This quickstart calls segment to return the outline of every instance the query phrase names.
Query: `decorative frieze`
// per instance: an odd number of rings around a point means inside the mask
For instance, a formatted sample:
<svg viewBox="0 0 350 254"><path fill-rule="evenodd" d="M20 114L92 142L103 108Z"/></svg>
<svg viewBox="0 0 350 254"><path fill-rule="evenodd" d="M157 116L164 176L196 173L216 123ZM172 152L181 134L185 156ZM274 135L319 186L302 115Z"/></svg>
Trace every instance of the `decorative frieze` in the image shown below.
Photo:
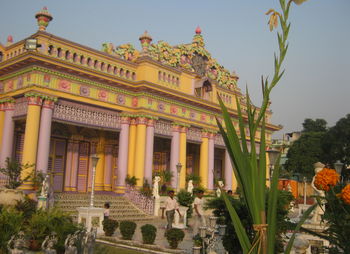
<svg viewBox="0 0 350 254"><path fill-rule="evenodd" d="M120 129L121 120L120 113L112 111L91 106L83 105L66 101L60 101L55 105L54 111L53 118L59 120L66 121L89 126L94 127L98 127L110 129Z"/></svg>
<svg viewBox="0 0 350 254"><path fill-rule="evenodd" d="M187 139L191 141L200 142L201 142L202 137L202 133L201 129L193 127L189 128L189 129L187 133Z"/></svg>
<svg viewBox="0 0 350 254"><path fill-rule="evenodd" d="M171 137L172 133L172 126L171 122L161 120L157 120L155 124L155 134L161 135L163 136L167 136Z"/></svg>

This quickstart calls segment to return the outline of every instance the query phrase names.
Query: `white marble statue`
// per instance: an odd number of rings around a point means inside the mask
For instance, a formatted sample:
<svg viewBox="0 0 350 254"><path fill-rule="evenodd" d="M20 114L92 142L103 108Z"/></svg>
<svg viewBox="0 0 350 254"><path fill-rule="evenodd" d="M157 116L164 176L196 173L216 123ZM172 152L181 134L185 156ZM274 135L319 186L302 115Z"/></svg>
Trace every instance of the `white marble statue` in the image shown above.
<svg viewBox="0 0 350 254"><path fill-rule="evenodd" d="M21 231L16 235L13 235L11 238L8 242L7 247L9 253L12 254L25 254L26 241L24 237L24 233L25 232Z"/></svg>
<svg viewBox="0 0 350 254"><path fill-rule="evenodd" d="M314 184L316 174L322 170L325 166L325 165L319 162L318 162L313 165L314 167L315 176L313 178L311 185L314 190L316 195L320 196L322 201L322 197L325 197L325 195L324 191L317 189L315 185ZM316 207L314 211L312 221L315 223L320 223L321 219L321 215L322 216L324 212L323 213L324 208L324 204L322 204L322 208L319 206Z"/></svg>
<svg viewBox="0 0 350 254"><path fill-rule="evenodd" d="M223 181L218 181L218 186L219 186L216 191L217 198L218 197L222 196L221 195L221 188L225 187L224 186Z"/></svg>
<svg viewBox="0 0 350 254"><path fill-rule="evenodd" d="M42 183L42 186L40 196L47 198L49 189L49 175L46 175Z"/></svg>
<svg viewBox="0 0 350 254"><path fill-rule="evenodd" d="M191 193L191 197L193 195L193 191L194 185L193 187L193 182L194 181L190 180L188 182L187 192Z"/></svg>
<svg viewBox="0 0 350 254"><path fill-rule="evenodd" d="M54 231L50 236L46 236L45 240L42 243L41 247L44 253L45 254L56 254L57 252L54 248L58 241L57 235Z"/></svg>
<svg viewBox="0 0 350 254"><path fill-rule="evenodd" d="M154 177L153 188L153 197L156 197L154 198L158 199L160 198L159 193L159 183L161 179L160 176L156 176Z"/></svg>

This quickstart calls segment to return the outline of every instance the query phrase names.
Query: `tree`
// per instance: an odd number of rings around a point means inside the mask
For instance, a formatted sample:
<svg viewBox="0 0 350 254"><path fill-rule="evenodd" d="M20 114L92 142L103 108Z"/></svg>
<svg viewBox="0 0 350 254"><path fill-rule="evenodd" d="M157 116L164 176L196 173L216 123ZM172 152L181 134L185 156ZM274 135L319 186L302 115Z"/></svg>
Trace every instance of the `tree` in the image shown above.
<svg viewBox="0 0 350 254"><path fill-rule="evenodd" d="M6 157L5 168L0 168L0 173L1 173L8 177L8 184L4 187L11 189L15 189L21 185L23 183L33 177L33 176L34 175L30 174L21 180L21 172L26 169L34 166L34 164L29 164L27 163L23 165L17 161Z"/></svg>
<svg viewBox="0 0 350 254"><path fill-rule="evenodd" d="M327 122L323 119L312 119L308 118L304 120L302 133L300 138L294 142L288 151L287 156L287 160L284 166L287 171L291 173L295 173L311 178L314 174L313 164L319 161L323 162L322 155L323 157L323 152L321 146L321 141L327 131Z"/></svg>
<svg viewBox="0 0 350 254"><path fill-rule="evenodd" d="M346 164L350 164L350 114L347 114L346 116L337 121L336 125L330 128L322 140L322 145L323 155L325 163L332 164L338 160Z"/></svg>
<svg viewBox="0 0 350 254"><path fill-rule="evenodd" d="M315 120L308 118L306 119L305 119L302 125L303 125L303 129L302 131L303 133L318 132L326 132L327 130L327 121L323 119L317 119Z"/></svg>

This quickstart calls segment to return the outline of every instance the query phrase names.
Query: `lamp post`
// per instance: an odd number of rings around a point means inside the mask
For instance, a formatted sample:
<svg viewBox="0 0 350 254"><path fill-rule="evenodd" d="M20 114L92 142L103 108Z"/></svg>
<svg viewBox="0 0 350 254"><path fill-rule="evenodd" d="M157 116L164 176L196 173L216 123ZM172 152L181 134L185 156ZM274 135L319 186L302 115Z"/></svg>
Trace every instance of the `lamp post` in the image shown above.
<svg viewBox="0 0 350 254"><path fill-rule="evenodd" d="M303 178L304 186L304 206L306 206L306 190L307 192L306 188L307 186L306 185L307 181L307 177L304 176Z"/></svg>
<svg viewBox="0 0 350 254"><path fill-rule="evenodd" d="M334 163L334 167L336 171L340 176L341 182L343 182L343 177L341 175L342 170L344 163L340 162L340 160L338 160Z"/></svg>
<svg viewBox="0 0 350 254"><path fill-rule="evenodd" d="M92 172L92 181L91 192L90 203L90 207L93 207L94 205L94 194L95 182L96 166L98 162L99 158L96 154L93 154L91 158L92 160L92 165L93 169Z"/></svg>
<svg viewBox="0 0 350 254"><path fill-rule="evenodd" d="M270 149L266 151L268 155L269 161L269 179L271 185L271 183L272 175L274 166L278 157L278 156L280 152L276 150L272 149Z"/></svg>
<svg viewBox="0 0 350 254"><path fill-rule="evenodd" d="M180 173L182 168L182 164L180 162L176 164L177 174L177 194L180 190Z"/></svg>

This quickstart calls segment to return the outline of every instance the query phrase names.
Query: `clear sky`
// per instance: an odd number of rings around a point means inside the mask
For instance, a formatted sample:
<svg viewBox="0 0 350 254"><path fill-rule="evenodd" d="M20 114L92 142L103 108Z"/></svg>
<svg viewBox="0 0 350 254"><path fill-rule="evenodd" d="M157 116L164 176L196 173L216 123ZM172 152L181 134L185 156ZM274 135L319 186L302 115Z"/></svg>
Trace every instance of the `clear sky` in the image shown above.
<svg viewBox="0 0 350 254"><path fill-rule="evenodd" d="M61 37L100 50L102 42L111 42L117 45L130 42L140 49L138 38L146 29L153 38L153 42L160 40L168 41L171 45L190 42L198 25L201 27L207 48L215 59L229 70L235 70L239 78L239 87L244 91L247 84L256 106L260 104L261 91L260 76L265 75L272 76L273 66L273 54L277 47L275 33L269 31L267 24L268 17L263 14L270 8L278 8L278 0L172 0L55 0L0 0L0 41L5 44L7 36L11 34L16 42L36 32L37 26L33 15L45 5L54 18L46 31ZM293 5L290 15L292 26L290 34L290 44L285 63L286 73L277 87L273 90L271 95L273 116L273 123L283 125L284 129L273 136L277 138L281 138L283 133L301 130L304 118L324 118L330 126L350 112L350 59L350 0L310 0L299 6Z"/></svg>

